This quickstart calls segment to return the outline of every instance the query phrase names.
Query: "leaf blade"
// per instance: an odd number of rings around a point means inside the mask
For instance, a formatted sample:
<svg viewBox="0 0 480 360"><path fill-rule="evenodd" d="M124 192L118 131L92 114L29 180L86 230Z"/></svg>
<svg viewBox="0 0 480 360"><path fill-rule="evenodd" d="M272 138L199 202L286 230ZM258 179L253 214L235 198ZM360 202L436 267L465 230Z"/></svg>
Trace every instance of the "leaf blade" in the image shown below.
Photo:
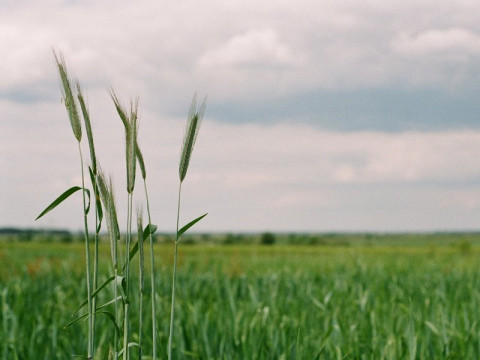
<svg viewBox="0 0 480 360"><path fill-rule="evenodd" d="M177 239L181 237L185 232L198 222L208 215L208 213L206 213L193 220L181 228L177 233Z"/></svg>
<svg viewBox="0 0 480 360"><path fill-rule="evenodd" d="M40 213L35 220L35 221L42 217L49 212L73 194L78 191L82 189L82 188L78 186L75 186L70 188L63 193L58 197Z"/></svg>

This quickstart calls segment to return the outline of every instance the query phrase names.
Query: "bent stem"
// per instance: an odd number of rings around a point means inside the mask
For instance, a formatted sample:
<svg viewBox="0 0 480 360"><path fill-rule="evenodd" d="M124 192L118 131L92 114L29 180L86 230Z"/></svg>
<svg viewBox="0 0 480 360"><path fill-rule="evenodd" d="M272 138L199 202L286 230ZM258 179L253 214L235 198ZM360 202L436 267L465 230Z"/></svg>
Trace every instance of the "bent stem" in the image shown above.
<svg viewBox="0 0 480 360"><path fill-rule="evenodd" d="M151 217L149 203L146 181L144 178L144 186L148 219L149 232L150 252L150 267L151 289L151 301L152 323L152 345L153 349L152 354L152 359L155 360L157 359L156 352L157 347L156 336L156 303L155 298L156 294L155 283L155 273L154 256L153 241L153 237L151 229Z"/></svg>
<svg viewBox="0 0 480 360"><path fill-rule="evenodd" d="M170 329L170 333L168 347L168 360L171 360L172 356L172 341L174 326L175 305L176 289L177 262L178 254L178 248L179 238L178 234L179 226L180 202L181 196L181 190L182 182L180 182L178 194L177 210L176 233L174 253L174 264L172 286L172 297L171 310Z"/></svg>
<svg viewBox="0 0 480 360"><path fill-rule="evenodd" d="M88 319L88 353L87 355L88 359L93 359L94 345L94 315L92 309L92 300L91 293L92 293L90 269L91 268L90 259L90 251L88 229L87 208L85 194L84 167L83 162L83 158L80 143L79 141L78 145L80 157L82 180L83 210L84 216L84 236L85 240L86 262L86 271L87 293Z"/></svg>

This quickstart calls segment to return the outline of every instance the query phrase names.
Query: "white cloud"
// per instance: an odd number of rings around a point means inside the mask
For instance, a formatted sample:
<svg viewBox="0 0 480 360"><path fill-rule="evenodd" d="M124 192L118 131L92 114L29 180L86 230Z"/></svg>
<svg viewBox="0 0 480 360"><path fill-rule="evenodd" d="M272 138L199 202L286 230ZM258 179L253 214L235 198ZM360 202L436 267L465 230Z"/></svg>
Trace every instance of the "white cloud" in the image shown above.
<svg viewBox="0 0 480 360"><path fill-rule="evenodd" d="M393 42L393 49L403 55L420 57L425 55L440 56L453 56L459 58L471 55L476 55L480 54L480 35L465 28L450 28L445 30L437 29L431 29L415 35L411 35L404 33L400 34Z"/></svg>
<svg viewBox="0 0 480 360"><path fill-rule="evenodd" d="M476 189L480 175L480 131L383 133L379 132L363 132L343 133L326 131L303 125L280 124L269 126L254 124L228 124L215 122L207 117L202 127L183 189L183 217L185 221L204 211L209 211L209 219L197 229L218 231L265 230L399 230L475 227L476 217L480 216L480 190ZM2 168L7 177L2 177L2 200L0 206L2 225L34 226L33 219L41 209L66 188L78 183L78 156L69 124L61 104L36 106L36 124L32 124L30 111L16 104L1 104L10 116L16 113L16 123L5 122L1 124ZM178 184L178 159L185 119L160 119L145 108L141 116L140 143L146 160L153 214L162 230L171 231L175 221L176 192ZM119 209L125 207L123 131L121 125L109 103L108 94L96 95L91 108L98 157L107 173L113 174ZM73 199L37 225L81 227L81 216L77 216L79 203ZM84 153L88 163L88 149ZM23 130L19 130L18 124L23 124Z"/></svg>
<svg viewBox="0 0 480 360"><path fill-rule="evenodd" d="M256 99L261 96L275 97L317 89L351 89L399 85L420 86L434 82L437 86L449 88L452 80L451 69L455 65L459 87L478 83L476 76L477 65L464 61L465 56L476 59L478 53L480 28L477 16L480 5L454 1L434 2L398 1L390 3L353 1L347 6L328 0L319 1L304 0L294 3L288 1L244 2L240 3L217 1L207 4L190 1L183 2L142 0L134 4L110 1L77 3L65 1L46 1L40 6L30 1L2 7L0 15L0 47L4 50L0 61L1 91L8 93L36 89L39 94L52 84L53 73L51 47L65 52L68 64L84 83L104 89L112 86L157 103L159 110L179 106L178 97L202 89L216 99ZM437 57L439 52L449 54L449 66L431 67L432 53Z"/></svg>
<svg viewBox="0 0 480 360"><path fill-rule="evenodd" d="M217 49L206 52L200 59L200 64L206 66L231 66L262 67L279 67L295 65L300 62L292 53L290 49L286 44L282 42L278 34L275 30L271 29L258 30L254 29L243 34L234 36L223 45Z"/></svg>
<svg viewBox="0 0 480 360"><path fill-rule="evenodd" d="M172 118L186 108L193 92L208 93L211 103L218 106L247 105L281 98L315 119L324 116L306 103L290 101L292 95L318 90L348 91L356 89L411 87L449 89L454 82L461 95L479 85L480 4L468 1L372 1L353 1L347 5L331 0L214 2L142 0L134 3L109 0L78 2L54 0L41 3L26 1L0 5L0 97L0 164L5 175L1 177L0 225L31 225L34 216L60 192L79 181L75 144L59 97L58 80L51 51L52 47L64 53L70 73L79 78L89 99L99 157L108 174L113 172L121 207L124 182L122 131L107 92L112 85L123 100L139 95L142 115L140 134L152 187L153 209L161 221L160 228L169 230L174 222L178 155L185 120ZM480 132L464 130L392 133L374 132L333 132L302 124L303 118L290 118L288 123L261 126L262 117L254 112L249 124L229 124L207 118L199 138L185 187L186 219L208 209L210 218L199 227L214 230L294 229L299 230L474 227L480 216L480 191L476 189L480 172ZM73 204L40 224L79 227ZM23 102L26 93L36 101ZM340 112L350 110L346 104Z"/></svg>

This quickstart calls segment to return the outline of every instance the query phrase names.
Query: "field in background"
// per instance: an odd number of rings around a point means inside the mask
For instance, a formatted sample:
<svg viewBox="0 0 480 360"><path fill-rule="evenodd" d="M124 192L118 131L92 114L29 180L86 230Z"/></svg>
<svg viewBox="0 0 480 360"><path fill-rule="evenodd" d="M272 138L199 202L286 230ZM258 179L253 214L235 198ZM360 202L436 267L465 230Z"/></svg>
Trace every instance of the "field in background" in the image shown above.
<svg viewBox="0 0 480 360"><path fill-rule="evenodd" d="M178 341L174 350L175 358L210 359L480 359L480 272L477 259L480 252L480 238L478 234L343 235L339 234L297 235L300 243L321 244L316 246L292 245L292 235L274 235L274 246L259 245L264 235L201 235L193 236L186 241L199 244L181 246L178 291ZM77 307L85 298L83 245L75 240L62 242L36 238L21 241L10 238L0 241L0 357L7 359L65 359L75 354L84 355L87 328L83 320L63 330ZM173 244L160 241L156 248L158 271L158 309L160 354L165 357L168 333ZM114 331L106 316L98 320L98 358L103 358ZM108 243L101 246L104 280L110 273ZM147 288L144 322L148 323L150 294ZM139 335L133 318L132 331L134 340ZM110 300L105 296L100 303Z"/></svg>

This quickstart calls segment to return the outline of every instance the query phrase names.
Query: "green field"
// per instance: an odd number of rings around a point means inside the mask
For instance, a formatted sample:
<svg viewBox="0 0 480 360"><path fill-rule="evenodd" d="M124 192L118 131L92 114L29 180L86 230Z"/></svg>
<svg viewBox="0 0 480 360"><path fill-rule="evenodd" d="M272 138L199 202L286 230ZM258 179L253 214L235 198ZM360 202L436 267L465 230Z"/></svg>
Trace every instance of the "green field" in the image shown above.
<svg viewBox="0 0 480 360"><path fill-rule="evenodd" d="M173 352L177 359L480 359L480 273L477 261L480 251L475 243L430 241L417 244L408 240L378 244L302 246L282 245L267 246L251 245L181 245L177 295L176 340ZM84 247L79 243L0 242L0 335L0 355L2 359L69 359L73 355L85 355L87 332L86 322L80 321L65 329L78 305L86 298L84 272ZM159 355L165 359L168 336L171 287L172 245L162 244L156 246L158 271L157 286ZM107 318L98 317L96 360L105 358L115 330ZM102 243L102 278L110 275L108 245ZM147 287L144 311L144 323L148 324L150 293ZM151 343L150 329L145 328L144 341L148 350ZM132 323L133 340L139 337L134 317ZM107 302L112 295L105 292L101 301Z"/></svg>

